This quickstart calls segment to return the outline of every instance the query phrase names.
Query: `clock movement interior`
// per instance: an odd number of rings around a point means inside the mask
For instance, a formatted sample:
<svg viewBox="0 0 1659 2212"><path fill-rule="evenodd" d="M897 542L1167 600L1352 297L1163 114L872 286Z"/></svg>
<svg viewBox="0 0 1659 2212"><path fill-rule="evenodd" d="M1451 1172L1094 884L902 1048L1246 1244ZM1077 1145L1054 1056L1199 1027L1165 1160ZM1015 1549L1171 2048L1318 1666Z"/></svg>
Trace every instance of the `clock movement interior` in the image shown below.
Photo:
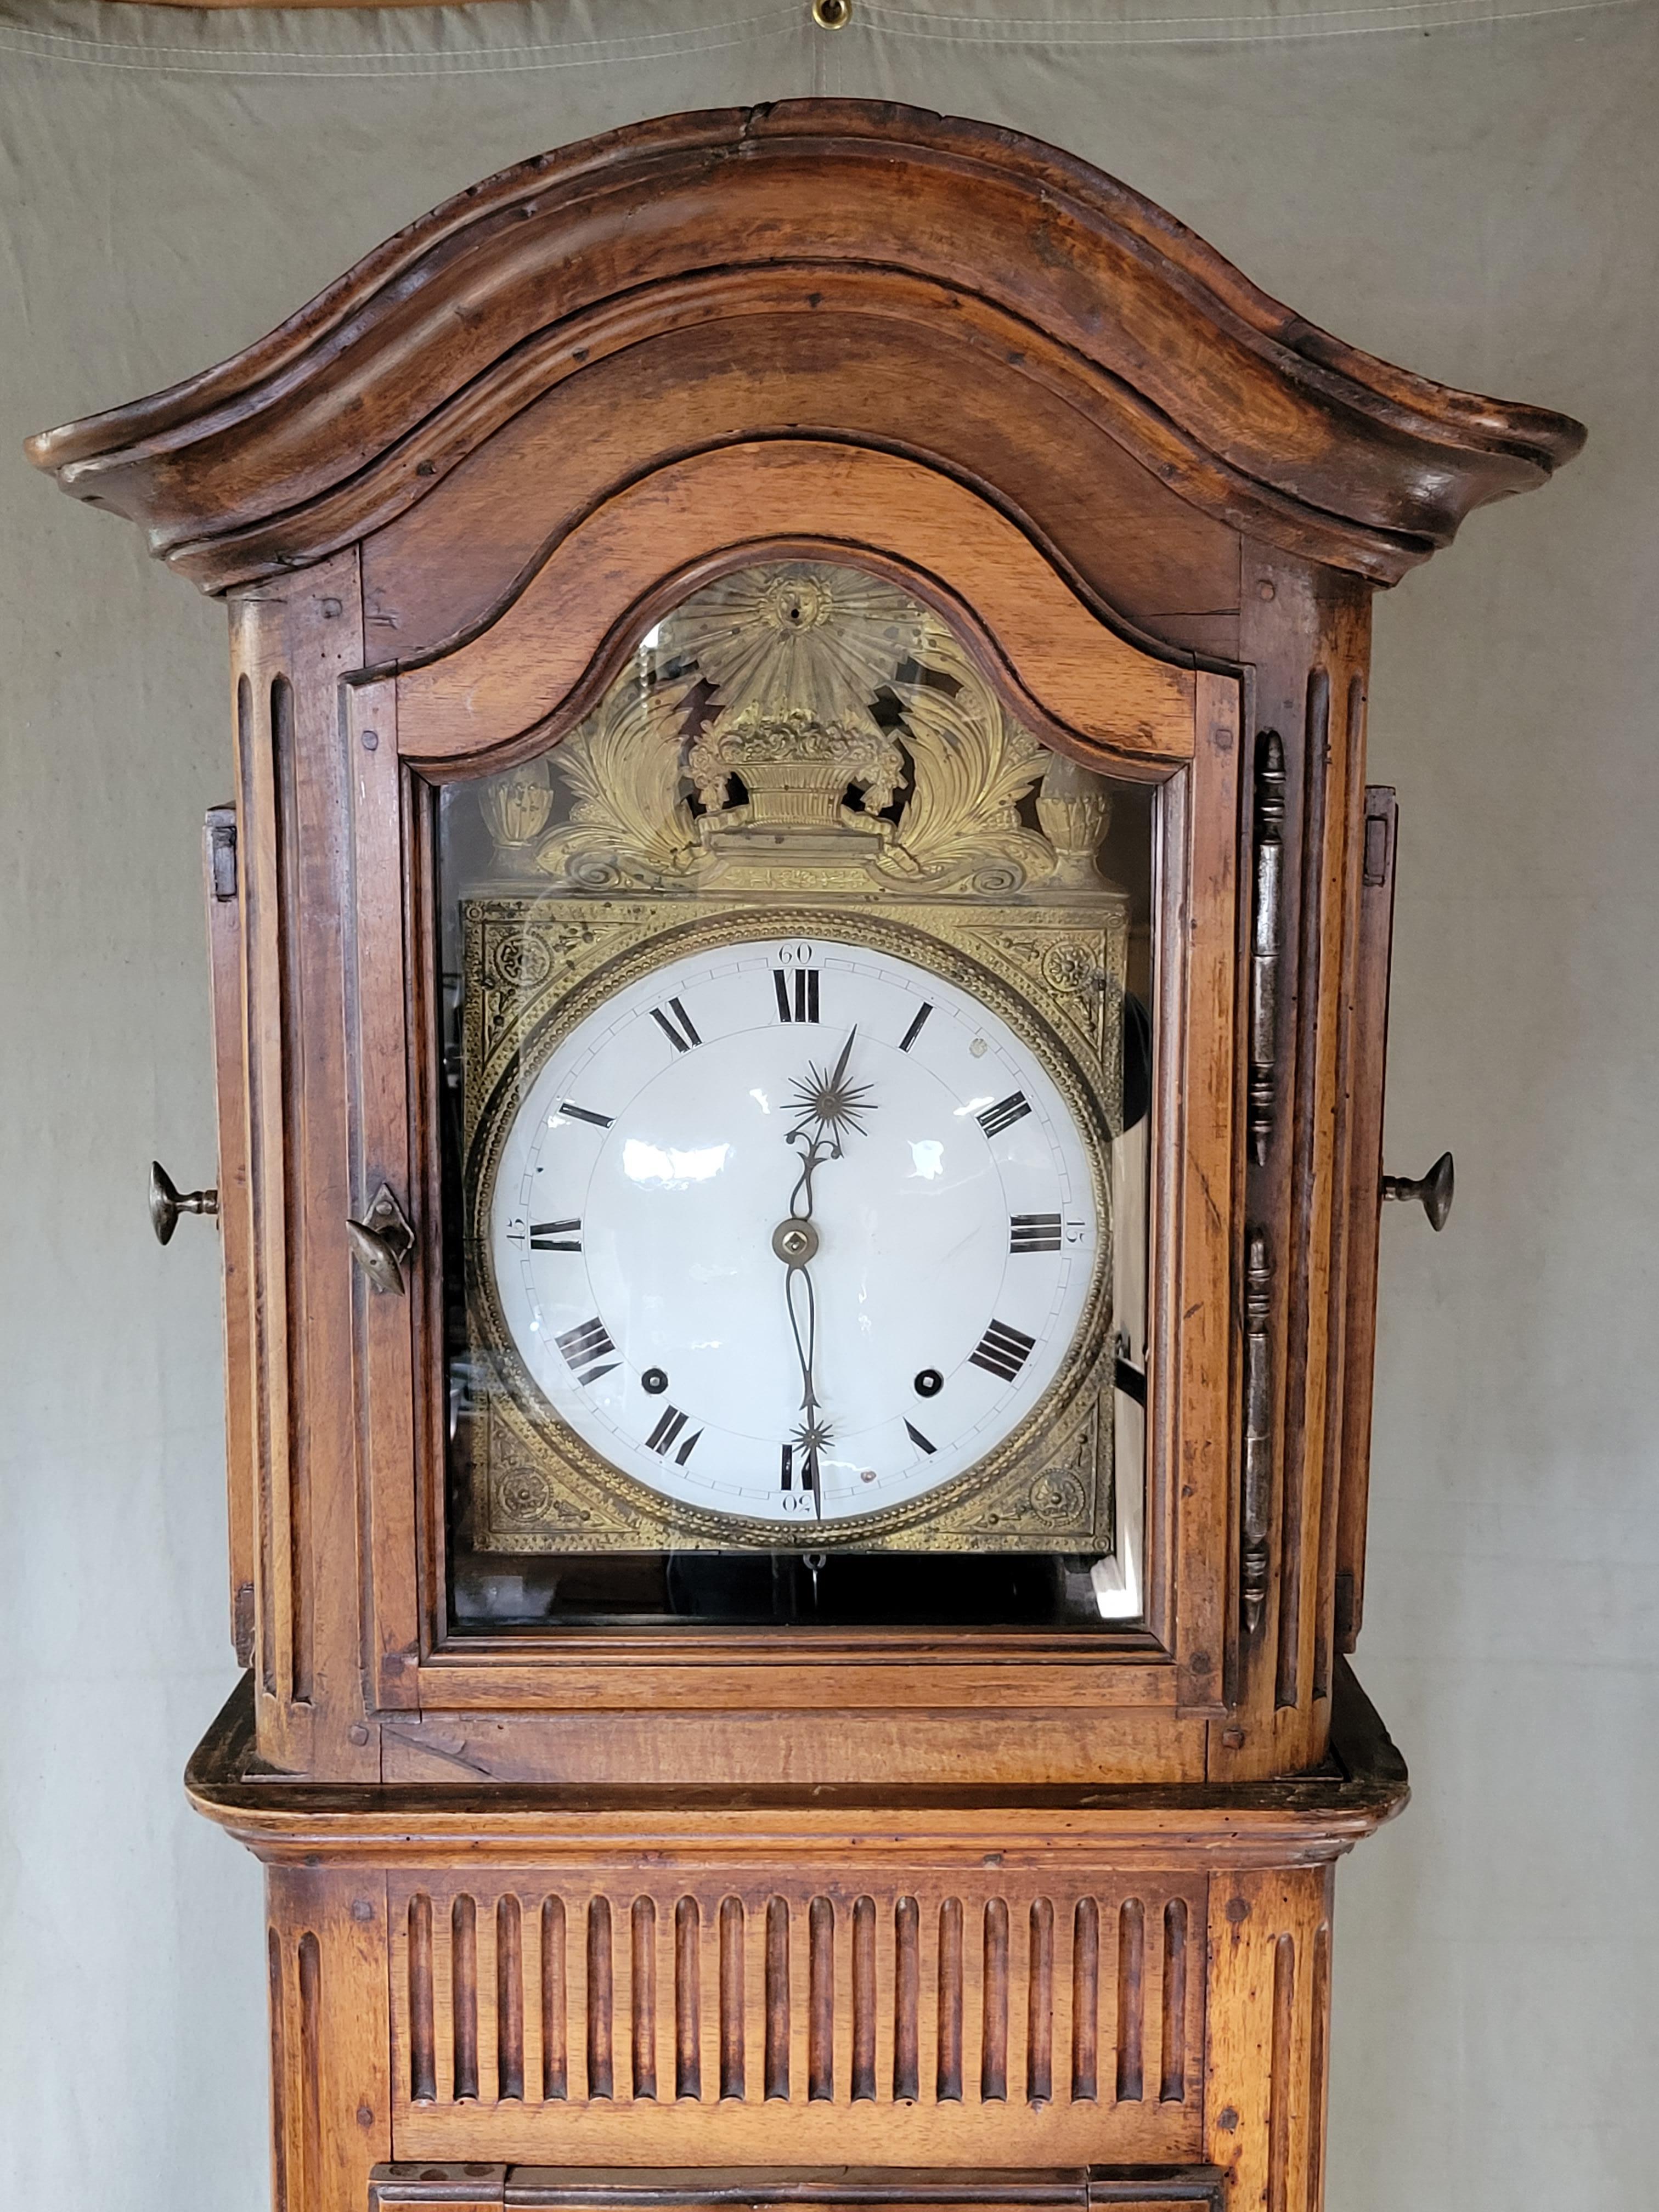
<svg viewBox="0 0 1659 2212"><path fill-rule="evenodd" d="M631 1623L1093 1626L1140 1613L1147 1364L1147 1188L1153 1139L1152 884L1158 786L1102 777L1033 734L949 622L887 578L851 566L793 561L740 569L697 590L651 627L594 708L557 745L436 793L450 1617L457 1631Z"/></svg>

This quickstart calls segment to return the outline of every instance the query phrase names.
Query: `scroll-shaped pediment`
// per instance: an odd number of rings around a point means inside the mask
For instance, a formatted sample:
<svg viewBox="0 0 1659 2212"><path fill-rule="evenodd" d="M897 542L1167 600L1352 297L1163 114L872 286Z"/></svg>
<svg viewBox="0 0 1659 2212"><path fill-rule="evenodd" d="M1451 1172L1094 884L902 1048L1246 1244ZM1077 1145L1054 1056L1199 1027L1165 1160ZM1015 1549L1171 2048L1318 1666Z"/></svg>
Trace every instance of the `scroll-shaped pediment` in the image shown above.
<svg viewBox="0 0 1659 2212"><path fill-rule="evenodd" d="M37 436L28 453L71 494L140 523L157 555L213 592L310 562L381 527L429 494L491 434L556 385L653 337L719 322L726 358L763 368L781 318L847 318L949 331L965 380L991 360L1045 387L1201 513L1269 544L1387 583L1449 540L1470 508L1539 483L1582 446L1583 428L1565 416L1447 389L1343 344L1268 297L1180 223L1088 164L1012 132L875 103L810 100L658 119L526 161L453 198L377 249L276 331L222 365L159 394ZM767 419L759 374L759 413L729 433L751 438L799 427ZM939 453L919 455L951 466L948 397L941 395ZM819 432L836 433L835 380L826 379Z"/></svg>

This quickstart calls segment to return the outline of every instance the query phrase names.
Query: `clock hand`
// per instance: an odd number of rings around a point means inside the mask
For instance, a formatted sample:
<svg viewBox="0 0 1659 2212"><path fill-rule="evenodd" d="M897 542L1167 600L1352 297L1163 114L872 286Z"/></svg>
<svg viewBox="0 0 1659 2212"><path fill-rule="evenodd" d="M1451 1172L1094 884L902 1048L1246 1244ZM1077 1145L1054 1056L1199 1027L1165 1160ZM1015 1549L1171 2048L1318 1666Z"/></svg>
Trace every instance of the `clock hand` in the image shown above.
<svg viewBox="0 0 1659 2212"><path fill-rule="evenodd" d="M804 1452L803 1476L811 1489L816 1518L823 1518L820 1455L834 1432L823 1419L816 1391L815 1367L817 1322L817 1296L808 1265L791 1264L786 1279L787 1304L802 1377L801 1419L795 1436Z"/></svg>
<svg viewBox="0 0 1659 2212"><path fill-rule="evenodd" d="M831 1075L829 1088L833 1092L839 1092L858 1032L856 1024L850 1030L840 1057Z"/></svg>
<svg viewBox="0 0 1659 2212"><path fill-rule="evenodd" d="M787 1267L785 1297L802 1378L801 1421L795 1436L805 1454L804 1475L811 1486L816 1517L823 1520L822 1454L833 1432L823 1416L816 1384L817 1298L809 1264L818 1249L818 1235L813 1222L815 1173L827 1159L841 1158L845 1135L860 1130L868 1106L868 1085L848 1084L846 1074L858 1031L854 1025L832 1071L811 1063L793 1098L802 1117L787 1134L786 1142L802 1146L800 1171L789 1202L788 1218L773 1233L774 1249Z"/></svg>
<svg viewBox="0 0 1659 2212"><path fill-rule="evenodd" d="M848 1082L846 1073L858 1032L854 1025L832 1071L810 1062L802 1079L795 1086L790 1102L800 1117L786 1136L789 1144L807 1140L801 1195L810 1217L811 1172L826 1158L841 1157L847 1135L860 1133L866 1115L871 1110L870 1085ZM816 1133L808 1139L809 1127Z"/></svg>

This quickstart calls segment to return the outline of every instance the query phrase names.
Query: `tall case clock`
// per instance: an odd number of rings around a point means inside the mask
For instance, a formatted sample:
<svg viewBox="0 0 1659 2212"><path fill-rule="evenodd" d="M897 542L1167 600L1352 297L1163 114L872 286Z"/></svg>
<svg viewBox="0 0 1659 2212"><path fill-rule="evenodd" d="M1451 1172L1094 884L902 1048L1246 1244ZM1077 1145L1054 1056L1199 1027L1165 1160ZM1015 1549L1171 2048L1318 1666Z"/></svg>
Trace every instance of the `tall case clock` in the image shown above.
<svg viewBox="0 0 1659 2212"><path fill-rule="evenodd" d="M283 2212L402 2207L1182 2206L1314 2212L1321 2203L1334 1862L1404 1802L1404 1769L1347 1666L1360 1619L1380 1200L1450 1204L1450 1161L1417 1180L1383 1176L1380 1118L1396 811L1364 777L1369 605L1483 502L1540 484L1583 441L1565 417L1449 391L1355 351L1274 303L1173 220L1084 163L1005 131L887 106L813 101L656 120L506 171L401 232L262 342L182 386L33 441L70 494L142 523L155 553L230 611L236 787L205 830L220 1154L212 1191L154 1181L155 1226L216 1211L225 1266L232 1626L244 1679L191 1765L191 1800L266 1863L276 2203Z"/></svg>

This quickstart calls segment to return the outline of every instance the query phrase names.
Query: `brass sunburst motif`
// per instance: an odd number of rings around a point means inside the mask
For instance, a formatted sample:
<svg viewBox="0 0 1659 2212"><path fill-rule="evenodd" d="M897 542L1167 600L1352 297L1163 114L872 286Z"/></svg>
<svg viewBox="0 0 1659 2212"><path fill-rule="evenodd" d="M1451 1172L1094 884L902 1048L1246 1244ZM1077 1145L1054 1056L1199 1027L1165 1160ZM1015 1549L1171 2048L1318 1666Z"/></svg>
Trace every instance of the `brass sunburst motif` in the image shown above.
<svg viewBox="0 0 1659 2212"><path fill-rule="evenodd" d="M884 580L854 569L823 563L788 562L738 571L696 593L661 625L661 644L678 659L692 659L715 691L721 720L733 723L745 714L769 721L805 709L816 721L880 734L870 703L898 666L921 650L928 619L919 604Z"/></svg>

